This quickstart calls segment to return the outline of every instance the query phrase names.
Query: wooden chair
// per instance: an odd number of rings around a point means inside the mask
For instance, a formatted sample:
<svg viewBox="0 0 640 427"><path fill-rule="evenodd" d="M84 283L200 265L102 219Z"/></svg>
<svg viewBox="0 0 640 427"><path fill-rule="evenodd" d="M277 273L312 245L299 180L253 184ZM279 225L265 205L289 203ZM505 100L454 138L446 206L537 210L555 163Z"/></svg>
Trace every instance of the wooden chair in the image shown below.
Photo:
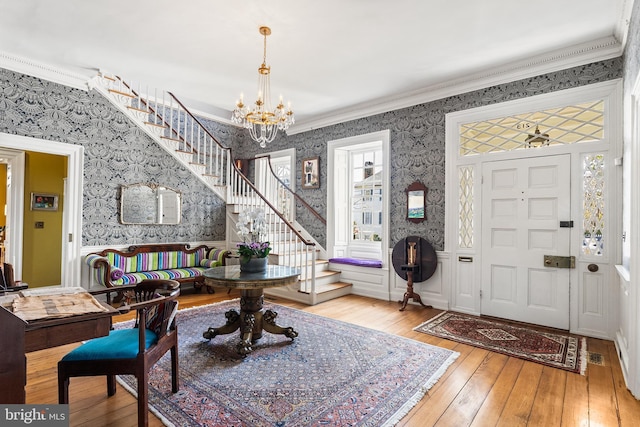
<svg viewBox="0 0 640 427"><path fill-rule="evenodd" d="M148 371L167 351L171 350L172 386L172 393L178 392L178 360L177 341L178 331L174 317L177 306L176 299L180 291L179 282L172 280L145 280L135 285L125 286L98 291L91 294L101 294L126 291L132 293L132 303L124 305L118 309L122 314L136 309L136 321L133 329L112 330L108 336L94 339L83 344L64 356L58 363L58 382L59 404L69 404L69 385L70 377L85 376L106 376L108 397L116 393L116 375L128 374L135 375L137 379L138 405L138 426L146 426L148 422Z"/></svg>
<svg viewBox="0 0 640 427"><path fill-rule="evenodd" d="M1 273L0 276L0 293L3 294L7 292L14 292L29 288L28 285L22 284L16 286L14 279L14 272L12 264L6 263L2 263L0 266Z"/></svg>

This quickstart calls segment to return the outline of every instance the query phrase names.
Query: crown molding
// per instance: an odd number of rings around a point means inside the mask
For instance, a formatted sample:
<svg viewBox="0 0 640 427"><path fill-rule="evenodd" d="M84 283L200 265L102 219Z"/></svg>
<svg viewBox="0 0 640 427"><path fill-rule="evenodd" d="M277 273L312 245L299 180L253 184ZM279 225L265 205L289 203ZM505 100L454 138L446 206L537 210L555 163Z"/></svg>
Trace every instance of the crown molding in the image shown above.
<svg viewBox="0 0 640 427"><path fill-rule="evenodd" d="M362 103L324 115L315 118L292 126L287 131L288 136L332 125L404 108L480 89L566 69L599 61L615 58L622 55L623 48L620 42L612 36L590 42L580 44L511 63L501 67L495 67L490 70L477 73L417 90L382 98L374 102Z"/></svg>
<svg viewBox="0 0 640 427"><path fill-rule="evenodd" d="M86 91L88 91L88 82L93 76L84 75L67 70L63 68L4 52L0 52L0 68L4 68L16 72L28 75Z"/></svg>

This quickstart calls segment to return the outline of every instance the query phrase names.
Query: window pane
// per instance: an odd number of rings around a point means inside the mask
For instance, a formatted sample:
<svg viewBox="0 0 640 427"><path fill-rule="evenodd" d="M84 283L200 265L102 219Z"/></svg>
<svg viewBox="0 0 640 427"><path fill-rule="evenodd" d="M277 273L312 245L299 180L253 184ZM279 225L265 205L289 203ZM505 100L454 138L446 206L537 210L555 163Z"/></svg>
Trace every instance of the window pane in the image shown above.
<svg viewBox="0 0 640 427"><path fill-rule="evenodd" d="M600 256L604 255L604 250L606 237L605 222L604 185L605 181L604 172L604 154L589 154L584 157L583 163L583 234L582 253L586 255L593 255Z"/></svg>
<svg viewBox="0 0 640 427"><path fill-rule="evenodd" d="M472 166L463 166L458 169L459 179L459 230L458 243L461 248L473 248L473 189L474 171Z"/></svg>
<svg viewBox="0 0 640 427"><path fill-rule="evenodd" d="M562 145L602 140L604 136L604 127L605 103L601 100L589 102L542 111L532 112L463 124L460 129L460 155L464 156L492 152L496 152L545 146Z"/></svg>
<svg viewBox="0 0 640 427"><path fill-rule="evenodd" d="M363 150L351 153L351 160L353 184L351 205L353 222L353 239L363 241L381 241L382 227L382 150Z"/></svg>

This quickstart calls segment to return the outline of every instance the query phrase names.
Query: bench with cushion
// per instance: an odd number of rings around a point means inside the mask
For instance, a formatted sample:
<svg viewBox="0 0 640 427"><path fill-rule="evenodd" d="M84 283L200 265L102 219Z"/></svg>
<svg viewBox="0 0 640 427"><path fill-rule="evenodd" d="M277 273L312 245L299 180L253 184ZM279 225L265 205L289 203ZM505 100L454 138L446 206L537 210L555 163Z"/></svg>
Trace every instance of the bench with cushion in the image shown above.
<svg viewBox="0 0 640 427"><path fill-rule="evenodd" d="M330 264L331 263L350 265L361 267L378 268L382 268L382 261L380 260L369 259L355 258L348 258L345 257L341 258L333 258L329 259Z"/></svg>
<svg viewBox="0 0 640 427"><path fill-rule="evenodd" d="M193 283L195 288L199 290L204 284L204 277L202 273L209 268L225 265L229 253L226 249L210 248L204 244L191 249L188 244L151 244L130 246L127 250L106 249L100 252L86 255L86 263L93 269L96 282L106 287L113 287L136 284L146 279L169 279L184 283Z"/></svg>

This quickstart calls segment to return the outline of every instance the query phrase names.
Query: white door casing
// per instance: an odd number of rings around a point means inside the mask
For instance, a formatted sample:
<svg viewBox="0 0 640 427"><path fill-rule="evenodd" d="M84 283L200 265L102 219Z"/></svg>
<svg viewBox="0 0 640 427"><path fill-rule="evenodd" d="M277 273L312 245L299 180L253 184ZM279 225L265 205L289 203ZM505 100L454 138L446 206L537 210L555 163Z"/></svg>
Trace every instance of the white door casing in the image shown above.
<svg viewBox="0 0 640 427"><path fill-rule="evenodd" d="M560 228L560 221L569 221L571 217L570 196L570 154L504 161L487 162L483 164L482 237L482 251L483 255L481 291L481 314L563 329L569 329L569 269L544 266L544 255L570 256L570 228Z"/></svg>
<svg viewBox="0 0 640 427"><path fill-rule="evenodd" d="M446 156L445 253L449 254L452 261L449 272L451 278L450 309L477 315L484 313L483 307L485 298L481 299L484 258L484 239L482 227L486 213L483 208L483 191L482 174L483 164L490 161L515 161L528 158L569 154L571 158L570 176L573 187L570 195L572 228L567 230L570 235L571 255L576 256L576 269L570 269L569 320L571 333L611 340L615 335L614 325L618 316L616 287L610 285L619 281L611 266L620 256L619 240L622 233L620 218L622 200L619 195L622 173L622 113L622 80L610 81L446 114ZM603 130L602 138L594 141L529 149L464 155L460 147L462 126L469 123L573 105L600 99L604 102ZM586 200L584 159L595 154L604 155L604 195L606 240L603 255L583 253L583 204ZM469 177L468 184L460 179L462 175ZM599 268L595 272L591 269L594 265Z"/></svg>
<svg viewBox="0 0 640 427"><path fill-rule="evenodd" d="M63 210L63 225L62 248L61 285L70 287L81 286L82 207L84 146L69 144L15 135L0 133L0 148L7 148L15 150L48 153L67 157L67 177L65 183L65 194ZM23 225L23 218L22 211L25 202L23 195L24 189L23 176L12 176L12 212L13 218L11 227L22 230ZM13 250L17 251L13 254L7 253L12 259L19 260L22 255L22 243L20 234L20 242L11 243ZM16 268L16 279L21 279L21 261L16 263L20 268ZM20 173L24 175L24 161L22 161L22 169Z"/></svg>

